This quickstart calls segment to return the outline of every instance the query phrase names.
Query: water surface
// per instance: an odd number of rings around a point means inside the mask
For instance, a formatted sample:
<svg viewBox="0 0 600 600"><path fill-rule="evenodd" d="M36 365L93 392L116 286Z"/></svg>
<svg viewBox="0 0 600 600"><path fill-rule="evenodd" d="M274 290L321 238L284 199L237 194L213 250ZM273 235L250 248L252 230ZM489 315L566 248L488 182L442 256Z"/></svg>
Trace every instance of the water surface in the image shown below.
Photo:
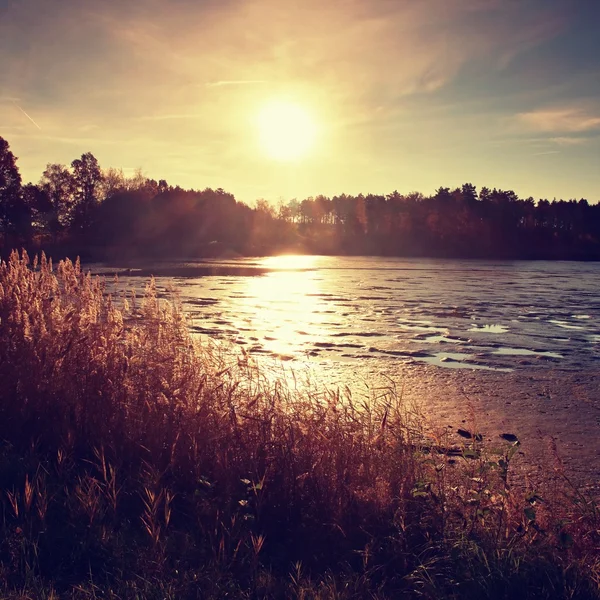
<svg viewBox="0 0 600 600"><path fill-rule="evenodd" d="M181 290L183 302L192 319L192 331L243 345L249 352L298 361L371 361L379 364L424 362L441 368L508 371L525 368L555 368L574 371L600 358L600 265L593 263L530 261L508 262L301 256L155 265L153 271L164 274L156 279L160 289L173 284ZM153 272L152 266L142 272L127 271L126 285Z"/></svg>

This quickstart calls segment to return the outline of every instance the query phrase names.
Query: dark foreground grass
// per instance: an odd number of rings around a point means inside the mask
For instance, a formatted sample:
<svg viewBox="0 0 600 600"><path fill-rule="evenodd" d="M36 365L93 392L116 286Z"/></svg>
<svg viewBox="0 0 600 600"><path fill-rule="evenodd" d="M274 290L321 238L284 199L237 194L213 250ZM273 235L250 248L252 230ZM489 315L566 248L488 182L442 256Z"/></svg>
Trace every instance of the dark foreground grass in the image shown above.
<svg viewBox="0 0 600 600"><path fill-rule="evenodd" d="M568 486L551 485L546 492L516 492L510 485L510 462L517 446L487 450L474 441L457 456L444 453L444 441L426 436L421 418L407 410L394 390L374 390L367 398L308 386L297 392L280 380L264 377L243 353L233 359L210 345L193 342L178 302L158 301L152 281L143 299L109 297L102 281L83 274L78 265L63 261L54 269L44 257L39 263L15 254L0 269L0 597L13 598L479 598L599 598L599 520L595 504Z"/></svg>

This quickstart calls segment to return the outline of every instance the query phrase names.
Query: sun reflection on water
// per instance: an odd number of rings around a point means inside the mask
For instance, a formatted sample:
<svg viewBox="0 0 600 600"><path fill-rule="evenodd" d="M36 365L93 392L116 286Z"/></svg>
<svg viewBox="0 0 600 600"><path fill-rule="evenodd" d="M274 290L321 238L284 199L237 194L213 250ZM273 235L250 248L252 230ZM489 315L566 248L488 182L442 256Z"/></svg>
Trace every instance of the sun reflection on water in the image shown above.
<svg viewBox="0 0 600 600"><path fill-rule="evenodd" d="M244 293L235 299L236 309L244 325L262 346L263 350L283 358L296 357L301 349L309 347L320 336L328 315L324 312L327 308L322 295L321 278L316 270L311 270L316 266L319 257L294 255L286 255L265 258L260 264L273 270L260 277L247 278Z"/></svg>
<svg viewBox="0 0 600 600"><path fill-rule="evenodd" d="M320 257L312 255L300 255L286 254L282 255L272 256L261 259L260 264L263 267L276 270L303 270L317 268Z"/></svg>

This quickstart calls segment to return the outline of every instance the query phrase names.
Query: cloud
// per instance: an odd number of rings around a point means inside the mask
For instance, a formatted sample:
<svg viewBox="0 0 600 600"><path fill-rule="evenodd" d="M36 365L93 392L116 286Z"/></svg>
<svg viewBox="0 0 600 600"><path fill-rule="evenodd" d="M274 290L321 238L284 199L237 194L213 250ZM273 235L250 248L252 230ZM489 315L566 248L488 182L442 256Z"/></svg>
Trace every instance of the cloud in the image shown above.
<svg viewBox="0 0 600 600"><path fill-rule="evenodd" d="M119 97L120 113L132 109L128 101L137 91L169 113L195 85L206 87L236 86L253 88L269 81L276 87L302 82L353 103L370 103L375 95L386 103L413 93L432 93L447 85L467 62L486 60L499 63L546 39L554 32L556 19L551 11L531 11L532 0L520 3L492 0L374 0L366 4L360 0L306 0L302 3L282 3L278 0L226 0L222 2L176 2L167 6L157 0L133 0L125 7L113 0L96 4L88 0L43 3L39 0L29 0L15 4L0 31L0 38L4 36L6 47L0 42L0 51L11 58L0 68L4 89L19 91L28 100L32 94L50 104L65 106L77 97L84 101L101 89ZM106 104L93 97L86 110L106 110ZM21 30L30 31L27 41L22 40Z"/></svg>
<svg viewBox="0 0 600 600"><path fill-rule="evenodd" d="M528 112L519 113L516 117L517 123L523 125L531 130L547 133L583 133L600 129L600 111L580 106L563 106L565 107L544 108ZM565 136L554 137L556 143L572 144L576 138Z"/></svg>
<svg viewBox="0 0 600 600"><path fill-rule="evenodd" d="M562 136L557 137L549 138L548 142L549 141L562 146L572 146L581 145L589 142L589 138L584 137Z"/></svg>
<svg viewBox="0 0 600 600"><path fill-rule="evenodd" d="M270 95L293 95L313 111L325 129L332 130L332 148L364 157L369 142L412 116L405 103L412 95L417 103L446 89L466 69L485 73L500 70L521 53L553 36L560 26L562 18L537 0L346 0L287 2L276 0L132 0L126 3L116 0L25 0L9 3L0 21L0 79L6 104L14 99L44 128L44 137L11 105L0 104L2 122L11 127L26 122L25 137L19 137L20 155L31 156L34 148L48 160L68 160L67 151L56 159L56 142L71 144L73 153L99 148L103 164L142 164L148 168L190 169L213 169L223 174L223 182L261 177L251 130L253 113ZM168 165L160 158L175 148L189 149L189 155L173 158ZM442 135L447 121L440 115L440 130L431 131L432 138ZM415 123L422 129L433 128L429 123ZM381 143L375 152L385 151Z"/></svg>

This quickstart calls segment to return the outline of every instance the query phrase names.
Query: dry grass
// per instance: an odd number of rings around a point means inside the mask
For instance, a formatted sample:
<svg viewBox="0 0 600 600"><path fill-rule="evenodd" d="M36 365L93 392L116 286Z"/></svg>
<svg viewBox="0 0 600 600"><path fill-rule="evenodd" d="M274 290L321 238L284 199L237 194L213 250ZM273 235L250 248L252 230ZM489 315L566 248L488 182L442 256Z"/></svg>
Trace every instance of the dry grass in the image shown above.
<svg viewBox="0 0 600 600"><path fill-rule="evenodd" d="M389 598L418 596L428 598L599 597L598 533L600 521L594 504L571 488L571 497L554 490L552 496L518 495L510 488L510 460L518 447L507 445L493 455L474 440L457 457L443 453L444 441L427 438L421 419L405 407L393 388L357 398L350 393L309 387L301 392L262 374L246 354L224 355L214 345L192 341L179 302L159 300L152 280L143 298L109 296L103 281L82 273L79 264L64 260L54 270L50 261L15 254L0 266L0 576L6 596L52 598Z"/></svg>

